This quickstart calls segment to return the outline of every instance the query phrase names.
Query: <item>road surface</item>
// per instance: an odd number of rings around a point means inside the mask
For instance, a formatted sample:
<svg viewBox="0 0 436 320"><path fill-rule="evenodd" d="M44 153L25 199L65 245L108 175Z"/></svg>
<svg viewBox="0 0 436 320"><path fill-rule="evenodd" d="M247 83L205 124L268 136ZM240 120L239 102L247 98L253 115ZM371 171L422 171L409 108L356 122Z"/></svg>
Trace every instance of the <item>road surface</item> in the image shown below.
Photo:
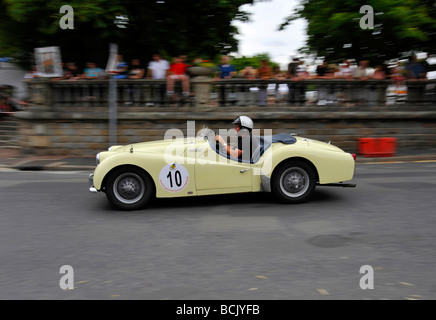
<svg viewBox="0 0 436 320"><path fill-rule="evenodd" d="M340 299L435 299L436 228L436 162L417 163L358 164L354 181L358 185L355 189L344 188L318 187L311 202L297 205L280 205L268 194L251 194L155 200L148 209L132 212L119 212L111 207L103 193L93 194L88 192L87 172L37 172L0 170L0 196L1 202L0 225L0 299L150 299L154 300L241 299L247 300ZM74 288L61 289L61 278ZM70 266L72 272L61 270L64 265Z"/></svg>

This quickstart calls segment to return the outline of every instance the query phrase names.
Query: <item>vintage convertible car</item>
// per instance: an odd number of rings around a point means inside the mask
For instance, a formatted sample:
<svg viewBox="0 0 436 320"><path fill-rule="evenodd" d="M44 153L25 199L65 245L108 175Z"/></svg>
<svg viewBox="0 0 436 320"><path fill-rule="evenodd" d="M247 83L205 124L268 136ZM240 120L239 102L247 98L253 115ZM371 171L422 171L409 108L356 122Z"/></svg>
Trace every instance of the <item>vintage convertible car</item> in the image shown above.
<svg viewBox="0 0 436 320"><path fill-rule="evenodd" d="M356 156L346 152L331 144L283 133L276 135L256 137L258 143L249 160L231 158L218 147L215 140L215 134L211 129L204 128L197 137L157 141L110 147L108 151L97 153L97 166L93 174L89 176L90 192L104 192L111 203L116 207L123 210L132 210L144 207L152 197L162 198L249 192L271 192L280 200L287 203L298 203L308 200L317 185L353 187L356 185L344 182L353 179Z"/></svg>

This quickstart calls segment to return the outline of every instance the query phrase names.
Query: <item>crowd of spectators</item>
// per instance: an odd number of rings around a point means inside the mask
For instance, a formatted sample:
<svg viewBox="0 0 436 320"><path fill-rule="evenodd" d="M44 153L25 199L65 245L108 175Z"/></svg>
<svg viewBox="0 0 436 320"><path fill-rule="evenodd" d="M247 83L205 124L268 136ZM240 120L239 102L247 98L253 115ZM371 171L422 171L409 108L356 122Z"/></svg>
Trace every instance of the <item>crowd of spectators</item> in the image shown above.
<svg viewBox="0 0 436 320"><path fill-rule="evenodd" d="M335 78L344 79L396 79L400 78L409 79L426 79L429 65L425 60L418 61L416 54L406 62L399 62L395 65L378 65L371 68L367 60L360 61L355 66L350 65L353 60L345 60L339 64L330 64L325 61L314 67L305 64L303 60L294 57L285 70L281 70L280 67L264 59L260 63L260 67L247 66L239 70L234 67L229 56L221 56L221 62L215 68L215 79L227 79L236 77L247 79L305 79L312 78L331 79ZM145 68L139 59L132 59L130 64L124 61L123 57L119 54L114 77L118 79L165 79L169 81L169 91L171 91L174 80L181 80L186 87L189 80L188 67L195 65L195 61L201 59L197 57L193 64L187 62L187 56L174 56L172 62L165 61L160 54L154 54L151 60ZM109 77L108 73L90 60L80 74L78 67L72 62L62 64L63 76L51 80L72 79L105 79ZM29 78L41 76L35 68L25 77Z"/></svg>
<svg viewBox="0 0 436 320"><path fill-rule="evenodd" d="M339 64L329 64L326 60L316 66L306 65L304 61L294 57L285 70L265 59L261 61L259 67L247 66L237 71L229 56L223 55L219 64L214 67L213 76L215 80L236 78L247 79L260 79L267 80L271 79L284 80L288 79L296 81L307 79L353 79L366 80L370 79L381 80L389 79L396 85L404 85L405 80L418 79L426 79L429 66L425 60L419 61L415 55L406 62L399 62L395 65L378 65L371 68L367 60L363 60L356 63L351 63L355 60L345 60ZM138 59L134 59L127 63L121 55L117 55L116 70L108 73L94 62L88 62L82 73L73 62L63 64L63 73L62 77L52 79L53 81L62 80L93 79L106 79L111 76L118 79L157 79L166 81L166 87L161 89L158 93L161 98L165 95L169 98L173 97L175 82L179 81L181 85L183 98L191 96L190 87L190 78L189 67L194 66L196 61L203 61L197 57L193 64L187 63L187 56L175 56L171 62L166 61L160 54L156 53L146 67ZM36 69L26 76L27 79L40 76ZM219 92L220 97L223 98L224 92Z"/></svg>

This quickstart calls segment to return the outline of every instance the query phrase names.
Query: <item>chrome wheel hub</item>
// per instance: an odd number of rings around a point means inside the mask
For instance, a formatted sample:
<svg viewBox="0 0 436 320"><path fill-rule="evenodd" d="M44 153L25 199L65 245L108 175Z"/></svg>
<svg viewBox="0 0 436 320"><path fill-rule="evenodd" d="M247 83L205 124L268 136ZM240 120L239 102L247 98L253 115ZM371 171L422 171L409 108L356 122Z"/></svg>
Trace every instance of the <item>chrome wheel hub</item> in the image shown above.
<svg viewBox="0 0 436 320"><path fill-rule="evenodd" d="M288 169L284 171L280 178L280 188L284 194L290 197L298 197L304 194L308 190L309 184L309 178L307 172L298 167L294 167Z"/></svg>
<svg viewBox="0 0 436 320"><path fill-rule="evenodd" d="M116 198L121 202L127 204L131 204L136 202L140 200L144 194L145 190L145 186L143 181L141 177L134 173L125 173L116 178L113 187L113 191Z"/></svg>

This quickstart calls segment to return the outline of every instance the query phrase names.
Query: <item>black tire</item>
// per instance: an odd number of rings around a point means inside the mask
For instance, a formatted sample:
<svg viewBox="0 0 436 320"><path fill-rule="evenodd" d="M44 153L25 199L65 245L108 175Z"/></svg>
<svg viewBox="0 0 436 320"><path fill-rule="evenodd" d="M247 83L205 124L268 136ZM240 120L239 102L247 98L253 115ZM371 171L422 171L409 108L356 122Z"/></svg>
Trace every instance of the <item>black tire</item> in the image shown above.
<svg viewBox="0 0 436 320"><path fill-rule="evenodd" d="M121 210L136 210L144 207L148 203L152 196L154 191L154 185L152 179L143 171L137 168L131 167L125 167L114 170L108 177L105 190L106 190L106 195L109 201L117 208Z"/></svg>
<svg viewBox="0 0 436 320"><path fill-rule="evenodd" d="M281 201L285 203L301 203L308 200L315 189L316 185L316 176L314 171L311 166L302 161L294 160L290 160L279 165L274 172L271 181L271 189L273 194Z"/></svg>

